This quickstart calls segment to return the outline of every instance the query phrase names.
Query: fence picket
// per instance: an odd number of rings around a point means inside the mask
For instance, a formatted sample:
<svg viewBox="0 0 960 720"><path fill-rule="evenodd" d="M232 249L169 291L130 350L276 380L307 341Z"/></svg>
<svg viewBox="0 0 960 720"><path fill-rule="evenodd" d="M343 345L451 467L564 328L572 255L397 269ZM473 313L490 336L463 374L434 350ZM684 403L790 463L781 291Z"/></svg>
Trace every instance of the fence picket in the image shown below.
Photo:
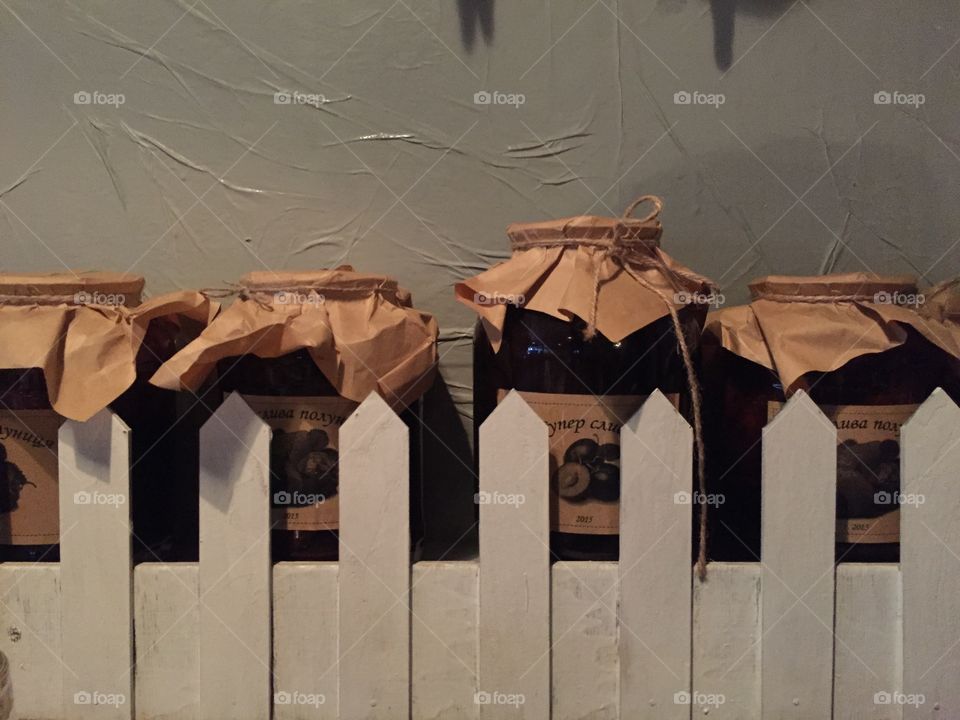
<svg viewBox="0 0 960 720"><path fill-rule="evenodd" d="M378 394L371 394L341 428L340 481L340 538L339 607L344 609L339 618L339 712L342 718L399 720L410 716L410 606L409 429Z"/></svg>
<svg viewBox="0 0 960 720"><path fill-rule="evenodd" d="M557 562L552 567L552 628L553 648L552 667L553 689L553 720L615 720L620 716L618 711L619 663L617 637L618 574L616 562Z"/></svg>
<svg viewBox="0 0 960 720"><path fill-rule="evenodd" d="M59 430L59 477L62 645L64 717L86 720L93 718L132 718L133 712L133 609L130 504L130 429L108 409L102 411L86 422L66 421Z"/></svg>
<svg viewBox="0 0 960 720"><path fill-rule="evenodd" d="M477 607L479 568L476 562L437 561L417 563L413 569L412 599L413 603L412 644L412 712L414 720L476 720L480 711L473 698L477 688Z"/></svg>
<svg viewBox="0 0 960 720"><path fill-rule="evenodd" d="M760 720L760 569L757 563L711 563L705 581L694 578L693 658L692 673L694 690L707 706L714 701L708 717L712 720Z"/></svg>
<svg viewBox="0 0 960 720"><path fill-rule="evenodd" d="M938 717L951 718L960 716L960 638L957 621L960 614L960 498L957 481L960 470L960 440L956 434L960 423L960 410L942 390L937 389L902 428L901 560L903 591L903 691L908 702L911 696L923 696L924 703L903 703L903 719Z"/></svg>
<svg viewBox="0 0 960 720"><path fill-rule="evenodd" d="M762 524L762 681L762 715L764 720L830 718L832 709L834 580L836 491L836 429L804 392L798 391L763 431Z"/></svg>
<svg viewBox="0 0 960 720"><path fill-rule="evenodd" d="M198 638L200 618L197 588L197 563L143 563L134 568L136 663L135 687L137 719L196 720L199 712L199 649Z"/></svg>
<svg viewBox="0 0 960 720"><path fill-rule="evenodd" d="M337 637L338 615L338 564L333 562L283 562L274 565L273 584L274 681L274 720L338 720L338 648Z"/></svg>
<svg viewBox="0 0 960 720"><path fill-rule="evenodd" d="M58 720L63 717L64 697L62 690L63 677L68 673L61 660L61 631L60 566L54 563L2 563L0 570L0 649L7 656L15 703L14 718L47 718Z"/></svg>
<svg viewBox="0 0 960 720"><path fill-rule="evenodd" d="M512 390L480 428L480 501L479 684L477 699L482 720L521 718L525 720L547 720L550 716L550 573L547 427L517 392Z"/></svg>
<svg viewBox="0 0 960 720"><path fill-rule="evenodd" d="M834 720L900 720L902 706L875 702L878 693L892 694L900 689L902 660L901 632L900 569L894 564L841 563L837 568L835 644Z"/></svg>
<svg viewBox="0 0 960 720"><path fill-rule="evenodd" d="M691 717L691 581L692 435L691 428L662 393L656 390L621 431L620 561L619 566L620 595L619 612L620 706L634 717L667 720Z"/></svg>
<svg viewBox="0 0 960 720"><path fill-rule="evenodd" d="M202 428L200 435L199 595L200 609L200 713L202 720L262 720L271 716L271 562L270 558L269 427L253 413L239 394L232 393Z"/></svg>

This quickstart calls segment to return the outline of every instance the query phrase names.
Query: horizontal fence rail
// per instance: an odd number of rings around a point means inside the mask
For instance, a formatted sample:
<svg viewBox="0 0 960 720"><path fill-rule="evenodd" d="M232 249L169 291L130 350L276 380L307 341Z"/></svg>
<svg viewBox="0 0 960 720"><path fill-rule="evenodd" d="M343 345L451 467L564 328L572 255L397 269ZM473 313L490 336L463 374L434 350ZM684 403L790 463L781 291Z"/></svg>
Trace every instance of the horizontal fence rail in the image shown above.
<svg viewBox="0 0 960 720"><path fill-rule="evenodd" d="M480 431L480 560L409 563L408 429L378 396L368 398L342 428L340 562L270 563L269 428L234 394L201 431L200 563L132 565L130 547L129 430L108 411L83 424L65 422L60 438L61 563L0 565L0 649L9 657L15 718L47 719L282 720L581 718L873 719L960 718L960 409L938 389L902 428L902 495L919 500L901 505L901 564L833 564L837 432L808 397L798 392L763 434L763 563L712 563L705 581L692 573L691 430L665 397L656 392L622 430L621 561L550 563L547 432L517 392L509 394Z"/></svg>

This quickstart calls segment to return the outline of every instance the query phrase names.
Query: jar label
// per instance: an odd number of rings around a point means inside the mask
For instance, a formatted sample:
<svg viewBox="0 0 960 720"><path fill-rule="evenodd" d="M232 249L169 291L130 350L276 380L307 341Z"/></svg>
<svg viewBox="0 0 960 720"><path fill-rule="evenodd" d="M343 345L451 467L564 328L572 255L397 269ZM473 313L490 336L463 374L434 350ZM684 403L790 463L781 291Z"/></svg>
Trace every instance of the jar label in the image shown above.
<svg viewBox="0 0 960 720"><path fill-rule="evenodd" d="M820 406L821 411L837 426L837 515L836 542L871 544L899 542L899 506L908 500L900 493L900 428L920 406L911 404L907 405L846 406ZM768 407L769 420L783 407L783 403L771 402Z"/></svg>
<svg viewBox="0 0 960 720"><path fill-rule="evenodd" d="M51 409L0 411L0 480L0 543L16 545L45 545L59 543L59 496L57 447L58 431L64 419Z"/></svg>
<svg viewBox="0 0 960 720"><path fill-rule="evenodd" d="M601 535L615 535L619 532L620 465L620 429L642 405L647 396L603 396L541 393L520 391L521 396L547 425L550 451L551 530L567 533ZM498 389L498 403L510 390ZM668 395L669 399L676 405L678 401L677 395Z"/></svg>
<svg viewBox="0 0 960 720"><path fill-rule="evenodd" d="M246 402L273 430L270 452L272 519L275 528L285 530L335 530L339 528L338 478L339 474L339 432L342 425L358 406L356 402L338 396L308 397L259 396L244 395Z"/></svg>

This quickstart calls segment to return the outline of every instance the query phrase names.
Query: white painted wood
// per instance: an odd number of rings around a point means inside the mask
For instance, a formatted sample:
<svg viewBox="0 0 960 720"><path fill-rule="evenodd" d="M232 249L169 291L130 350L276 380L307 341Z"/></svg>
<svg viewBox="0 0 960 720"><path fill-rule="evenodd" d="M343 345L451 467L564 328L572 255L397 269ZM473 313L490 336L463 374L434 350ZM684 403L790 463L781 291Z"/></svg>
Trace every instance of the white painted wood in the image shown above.
<svg viewBox="0 0 960 720"><path fill-rule="evenodd" d="M832 705L836 454L836 429L806 394L799 390L763 431L762 521L762 715L764 720L830 718Z"/></svg>
<svg viewBox="0 0 960 720"><path fill-rule="evenodd" d="M900 690L902 665L900 583L900 568L894 564L866 564L843 563L837 566L835 647L834 720L899 720L902 706L881 702L886 697Z"/></svg>
<svg viewBox="0 0 960 720"><path fill-rule="evenodd" d="M692 433L690 427L661 392L655 391L621 431L620 561L619 566L620 600L619 612L620 708L629 709L632 716L640 719L665 720L690 718L691 602L691 520L693 503L700 497L692 494Z"/></svg>
<svg viewBox="0 0 960 720"><path fill-rule="evenodd" d="M202 720L263 720L271 715L271 595L269 457L270 428L250 410L239 394L231 394L200 431L200 522L199 580L200 614L199 656L200 664L200 711Z"/></svg>
<svg viewBox="0 0 960 720"><path fill-rule="evenodd" d="M938 388L902 428L901 469L901 559L903 590L903 635L904 669L902 692L908 697L923 696L924 704L904 704L904 718L960 718L960 558L960 435L960 409Z"/></svg>
<svg viewBox="0 0 960 720"><path fill-rule="evenodd" d="M136 672L135 679L136 717L140 720L195 720L199 715L199 648L198 639L200 620L198 597L198 567L196 563L143 563L135 567L134 586Z"/></svg>
<svg viewBox="0 0 960 720"><path fill-rule="evenodd" d="M482 720L509 718L544 720L550 717L550 580L547 428L516 391L512 390L480 428L480 539L479 682L477 699Z"/></svg>
<svg viewBox="0 0 960 720"><path fill-rule="evenodd" d="M410 621L409 429L378 394L371 394L341 427L340 468L340 542L339 599L341 612L339 622L339 705L342 718L398 720L410 717Z"/></svg>
<svg viewBox="0 0 960 720"><path fill-rule="evenodd" d="M66 421L59 430L59 478L62 646L61 654L64 670L62 674L63 717L90 720L97 718L131 718L133 714L133 607L129 471L130 433L125 424L109 410L102 411L86 422Z"/></svg>
<svg viewBox="0 0 960 720"><path fill-rule="evenodd" d="M616 720L618 716L619 663L617 637L618 570L616 562L556 562L552 569L552 638L553 720L560 720Z"/></svg>
<svg viewBox="0 0 960 720"><path fill-rule="evenodd" d="M707 577L703 582L694 574L693 654L692 675L694 694L701 712L708 707L710 720L761 720L760 701L760 566L756 563L710 563Z"/></svg>
<svg viewBox="0 0 960 720"><path fill-rule="evenodd" d="M445 562L421 562L414 565L412 585L413 616L412 633L412 713L414 720L472 720L478 717L479 709L474 700L477 684L477 642L479 567L477 562Z"/></svg>
<svg viewBox="0 0 960 720"><path fill-rule="evenodd" d="M338 615L337 562L284 562L275 564L273 578L274 704L274 720L337 720L338 645L337 640Z"/></svg>
<svg viewBox="0 0 960 720"><path fill-rule="evenodd" d="M22 720L40 718L58 719L62 717L62 676L70 674L61 662L60 566L54 563L31 564L25 563L2 563L0 567L0 649L8 658L14 701L12 720Z"/></svg>

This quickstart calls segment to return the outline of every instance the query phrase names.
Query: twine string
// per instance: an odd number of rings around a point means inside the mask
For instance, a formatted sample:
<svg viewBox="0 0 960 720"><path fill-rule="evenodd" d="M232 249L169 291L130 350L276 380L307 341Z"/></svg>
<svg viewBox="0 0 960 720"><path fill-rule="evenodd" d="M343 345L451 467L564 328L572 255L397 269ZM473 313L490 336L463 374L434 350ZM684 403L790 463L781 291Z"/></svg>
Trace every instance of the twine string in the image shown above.
<svg viewBox="0 0 960 720"><path fill-rule="evenodd" d="M708 518L706 498L705 449L702 428L702 396L695 370L691 351L674 301L636 271L656 269L677 289L683 288L682 280L702 287L703 279L686 270L669 267L660 254L654 251L659 247L656 239L636 237L634 222L647 223L657 219L662 209L661 198L649 194L637 198L626 209L621 219L632 222L617 222L611 238L587 239L564 238L560 239L514 239L513 250L522 250L541 247L581 248L586 246L597 249L590 311L583 337L589 340L596 336L600 288L605 281L602 277L602 270L606 260L613 261L639 284L657 296L667 308L684 366L687 384L691 398L698 487L700 495L699 540L697 571L701 580L705 579L708 554ZM654 208L642 219L631 218L632 213L644 202L649 202Z"/></svg>

